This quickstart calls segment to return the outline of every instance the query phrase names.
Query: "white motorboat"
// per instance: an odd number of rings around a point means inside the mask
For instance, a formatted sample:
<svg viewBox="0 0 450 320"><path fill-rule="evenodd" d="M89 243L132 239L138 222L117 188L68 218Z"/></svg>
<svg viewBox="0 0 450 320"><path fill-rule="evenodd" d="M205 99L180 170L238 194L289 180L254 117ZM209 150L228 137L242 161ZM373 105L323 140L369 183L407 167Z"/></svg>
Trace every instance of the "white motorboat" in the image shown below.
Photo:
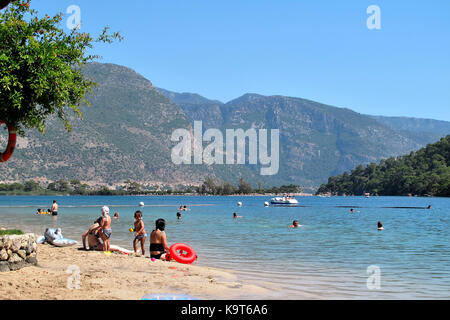
<svg viewBox="0 0 450 320"><path fill-rule="evenodd" d="M271 199L271 204L282 205L296 205L299 203L298 200L295 199L295 197L276 197Z"/></svg>

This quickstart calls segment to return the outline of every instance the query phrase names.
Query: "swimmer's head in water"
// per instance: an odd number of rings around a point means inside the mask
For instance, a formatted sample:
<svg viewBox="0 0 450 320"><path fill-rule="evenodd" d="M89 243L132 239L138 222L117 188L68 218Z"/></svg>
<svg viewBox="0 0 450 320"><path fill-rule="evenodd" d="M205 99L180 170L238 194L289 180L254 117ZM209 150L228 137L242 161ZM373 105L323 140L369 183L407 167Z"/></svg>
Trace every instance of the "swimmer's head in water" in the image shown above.
<svg viewBox="0 0 450 320"><path fill-rule="evenodd" d="M160 229L158 230L163 231L165 230L165 220L163 219L158 219L157 221L156 219L155 226L156 224L156 229Z"/></svg>
<svg viewBox="0 0 450 320"><path fill-rule="evenodd" d="M135 219L142 218L142 212L139 210L134 213L134 217Z"/></svg>
<svg viewBox="0 0 450 320"><path fill-rule="evenodd" d="M298 226L299 225L299 221L298 220L294 220L293 222L293 226Z"/></svg>
<svg viewBox="0 0 450 320"><path fill-rule="evenodd" d="M378 224L378 228L382 228L383 226L381 221L379 221Z"/></svg>

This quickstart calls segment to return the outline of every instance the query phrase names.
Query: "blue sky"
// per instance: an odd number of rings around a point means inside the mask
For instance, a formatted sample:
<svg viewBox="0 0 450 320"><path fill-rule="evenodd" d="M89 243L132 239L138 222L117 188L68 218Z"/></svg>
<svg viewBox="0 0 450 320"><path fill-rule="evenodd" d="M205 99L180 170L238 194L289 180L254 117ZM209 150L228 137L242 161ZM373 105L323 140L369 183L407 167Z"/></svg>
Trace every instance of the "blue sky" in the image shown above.
<svg viewBox="0 0 450 320"><path fill-rule="evenodd" d="M51 14L66 10L69 5L77 5L81 8L82 30L96 34L106 25L119 32L126 38L123 42L107 46L99 46L96 50L104 58L99 62L110 62L130 67L150 80L156 86L179 92L192 92L226 102L249 92L267 95L285 95L305 98L340 107L346 107L361 113L378 115L423 117L450 121L450 0L414 1L349 0L345 1L319 0L292 0L270 1L264 0L190 1L172 0L168 1L138 0L125 2L100 0L32 0L32 6L41 12ZM378 5L381 10L381 30L369 30L365 24L369 15L365 12L369 5Z"/></svg>

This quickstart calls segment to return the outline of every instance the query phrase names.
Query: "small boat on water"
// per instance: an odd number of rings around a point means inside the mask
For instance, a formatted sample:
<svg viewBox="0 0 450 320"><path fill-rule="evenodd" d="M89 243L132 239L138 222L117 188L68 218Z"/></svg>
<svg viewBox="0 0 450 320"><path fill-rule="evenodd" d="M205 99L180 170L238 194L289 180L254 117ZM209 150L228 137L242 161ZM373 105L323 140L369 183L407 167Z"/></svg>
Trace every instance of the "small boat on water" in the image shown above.
<svg viewBox="0 0 450 320"><path fill-rule="evenodd" d="M280 205L296 205L299 203L298 200L295 199L295 197L285 196L283 197L276 197L271 199L271 204Z"/></svg>

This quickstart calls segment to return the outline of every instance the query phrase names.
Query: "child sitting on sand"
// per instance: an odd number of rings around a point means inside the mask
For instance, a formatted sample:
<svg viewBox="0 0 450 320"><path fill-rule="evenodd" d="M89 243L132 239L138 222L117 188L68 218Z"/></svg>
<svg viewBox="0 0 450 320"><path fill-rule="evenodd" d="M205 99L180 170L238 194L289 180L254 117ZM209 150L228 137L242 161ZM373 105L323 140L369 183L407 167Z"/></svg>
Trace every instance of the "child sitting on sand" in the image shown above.
<svg viewBox="0 0 450 320"><path fill-rule="evenodd" d="M134 225L135 237L133 244L134 252L137 253L137 244L140 240L141 246L142 255L145 255L145 247L144 247L147 236L147 234L144 227L144 223L142 219L142 212L140 211L136 211L134 215L135 221Z"/></svg>

